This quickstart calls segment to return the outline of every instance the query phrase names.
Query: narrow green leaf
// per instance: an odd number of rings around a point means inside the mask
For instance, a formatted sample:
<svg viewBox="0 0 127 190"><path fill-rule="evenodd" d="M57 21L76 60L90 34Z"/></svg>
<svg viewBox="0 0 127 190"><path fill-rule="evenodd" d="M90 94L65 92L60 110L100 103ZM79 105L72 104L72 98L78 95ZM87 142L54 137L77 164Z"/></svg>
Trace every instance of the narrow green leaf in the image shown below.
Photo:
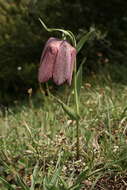
<svg viewBox="0 0 127 190"><path fill-rule="evenodd" d="M81 63L78 70L76 77L77 83L77 92L79 97L80 93L80 92L82 84L82 78L83 66L84 62L85 64L86 58L84 58Z"/></svg>
<svg viewBox="0 0 127 190"><path fill-rule="evenodd" d="M61 105L63 109L68 115L70 118L70 119L75 120L79 120L80 119L79 115L76 114L74 110L62 102L61 100L57 99L57 100Z"/></svg>
<svg viewBox="0 0 127 190"><path fill-rule="evenodd" d="M93 190L98 181L102 175L103 174L99 174L96 178L91 187L90 190Z"/></svg>
<svg viewBox="0 0 127 190"><path fill-rule="evenodd" d="M46 186L47 183L46 176L43 181L43 190L47 190L47 184Z"/></svg>
<svg viewBox="0 0 127 190"><path fill-rule="evenodd" d="M30 190L34 190L35 186L35 181L37 177L38 169L39 163L38 161L34 168L33 175L32 173L31 185Z"/></svg>
<svg viewBox="0 0 127 190"><path fill-rule="evenodd" d="M69 188L68 190L81 190L82 185L80 184L76 184L78 185L74 185L74 186Z"/></svg>
<svg viewBox="0 0 127 190"><path fill-rule="evenodd" d="M65 183L64 178L63 180L61 176L59 176L59 178L63 186L62 188L65 190L69 190L68 189L66 182Z"/></svg>
<svg viewBox="0 0 127 190"><path fill-rule="evenodd" d="M30 190L30 189L24 182L18 174L17 175L17 182L20 187L22 187L22 190Z"/></svg>
<svg viewBox="0 0 127 190"><path fill-rule="evenodd" d="M80 173L75 182L75 185L83 183L81 182L84 181L86 178L88 173L88 169L86 169L86 170L81 173Z"/></svg>
<svg viewBox="0 0 127 190"><path fill-rule="evenodd" d="M121 115L121 119L125 116L127 111L127 107L125 107Z"/></svg>
<svg viewBox="0 0 127 190"><path fill-rule="evenodd" d="M77 44L76 49L77 49L77 53L81 50L84 45L91 37L95 32L95 30L96 29L92 28L89 30L91 31L84 35L83 36L79 41Z"/></svg>
<svg viewBox="0 0 127 190"><path fill-rule="evenodd" d="M15 190L4 178L0 177L0 179L9 190Z"/></svg>
<svg viewBox="0 0 127 190"><path fill-rule="evenodd" d="M53 175L50 183L52 186L55 186L58 180L59 176L61 172L61 168L58 168Z"/></svg>

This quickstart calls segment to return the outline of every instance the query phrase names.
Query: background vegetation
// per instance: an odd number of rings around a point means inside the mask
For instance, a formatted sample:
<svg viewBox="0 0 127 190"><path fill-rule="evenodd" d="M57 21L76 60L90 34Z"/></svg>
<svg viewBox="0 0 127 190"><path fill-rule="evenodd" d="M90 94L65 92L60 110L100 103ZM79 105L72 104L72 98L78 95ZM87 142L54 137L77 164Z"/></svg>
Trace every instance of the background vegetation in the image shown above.
<svg viewBox="0 0 127 190"><path fill-rule="evenodd" d="M82 86L80 100L81 98L80 127L80 156L78 160L76 158L76 129L75 122L69 119L62 109L61 106L50 97L42 94L39 102L37 104L37 95L35 99L31 98L25 103L16 104L16 106L5 111L5 113L0 112L0 189L3 190L102 190L115 190L126 189L127 183L127 107L126 103L127 95L127 87L122 84L114 83L104 71L101 74L93 76L84 81ZM63 97L63 93L59 92L58 97L65 99L66 96ZM73 101L69 103L73 106Z"/></svg>
<svg viewBox="0 0 127 190"><path fill-rule="evenodd" d="M127 14L126 10L127 4L126 0L114 0L108 1L106 0L102 2L98 0L87 1L79 0L70 1L58 0L31 0L27 1L23 0L15 0L11 1L7 0L0 0L0 76L0 102L5 104L10 103L22 97L25 97L29 88L33 88L34 93L38 87L37 76L37 71L42 50L45 42L50 35L45 32L38 20L40 16L49 27L58 27L72 30L77 37L77 40L85 31L87 32L91 26L96 28L98 35L93 39L89 41L80 54L78 59L81 60L85 55L87 59L84 70L84 76L86 73L96 72L103 67L110 67L112 78L118 82L126 82L126 78L121 74L126 71L127 35L126 37L127 25ZM54 36L59 36L54 33Z"/></svg>

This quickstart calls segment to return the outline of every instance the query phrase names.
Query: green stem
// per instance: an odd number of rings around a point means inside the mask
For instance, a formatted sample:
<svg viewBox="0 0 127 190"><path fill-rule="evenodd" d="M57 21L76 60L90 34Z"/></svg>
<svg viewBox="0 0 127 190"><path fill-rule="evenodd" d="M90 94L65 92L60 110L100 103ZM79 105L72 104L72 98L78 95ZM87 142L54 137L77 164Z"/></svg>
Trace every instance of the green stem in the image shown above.
<svg viewBox="0 0 127 190"><path fill-rule="evenodd" d="M76 62L75 60L74 71L74 93L75 103L76 107L75 108L77 115L79 115L79 99L77 91L77 79L76 75L77 67ZM76 145L77 159L78 161L80 152L79 147L80 149L79 140L79 120L80 119L76 120L76 136L77 140Z"/></svg>
<svg viewBox="0 0 127 190"><path fill-rule="evenodd" d="M76 132L77 138L76 147L76 151L77 155L76 156L77 160L79 160L80 150L79 137L79 120L77 120L76 123Z"/></svg>
<svg viewBox="0 0 127 190"><path fill-rule="evenodd" d="M76 78L77 74L77 63L75 59L74 72L74 91L75 105L76 105L75 110L77 115L79 115L79 99L77 91L77 76ZM80 154L80 149L79 134L79 120L80 119L76 120L76 136L77 140L76 145L76 150L77 156L76 157L78 161ZM72 32L69 31L73 38L73 42L72 42L75 48L76 48L76 41L74 36Z"/></svg>
<svg viewBox="0 0 127 190"><path fill-rule="evenodd" d="M76 75L77 67L76 69L77 65L76 67L76 62L75 60L75 64L74 68L75 66L74 71L74 92L75 100L76 108L76 112L79 116L79 100L77 90L77 79Z"/></svg>

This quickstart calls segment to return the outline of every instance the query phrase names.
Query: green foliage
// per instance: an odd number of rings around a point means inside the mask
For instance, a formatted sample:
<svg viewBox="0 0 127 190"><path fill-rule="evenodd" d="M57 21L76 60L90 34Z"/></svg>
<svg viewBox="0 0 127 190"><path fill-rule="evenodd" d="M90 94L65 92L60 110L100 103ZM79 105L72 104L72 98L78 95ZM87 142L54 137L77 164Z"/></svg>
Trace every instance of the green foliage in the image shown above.
<svg viewBox="0 0 127 190"><path fill-rule="evenodd" d="M80 95L80 91L82 86L83 80L83 66L86 61L86 58L84 58L81 63L78 69L76 77L77 79L77 89L78 97Z"/></svg>
<svg viewBox="0 0 127 190"><path fill-rule="evenodd" d="M76 134L75 129L76 125L75 121L69 119L59 104L49 97L45 97L41 103L39 96L32 99L32 96L28 103L22 104L18 102L15 106L6 111L4 115L0 114L0 180L0 188L3 190L12 189L47 190L51 189L60 190L81 190L82 188L91 189L103 189L111 183L114 190L119 185L120 189L124 187L124 183L120 182L125 179L127 168L126 125L127 117L126 106L126 85L113 83L111 78L104 71L98 75L94 75L82 83L82 86L80 91L81 109L80 131L79 135L80 149L80 160L75 160L76 152Z"/></svg>

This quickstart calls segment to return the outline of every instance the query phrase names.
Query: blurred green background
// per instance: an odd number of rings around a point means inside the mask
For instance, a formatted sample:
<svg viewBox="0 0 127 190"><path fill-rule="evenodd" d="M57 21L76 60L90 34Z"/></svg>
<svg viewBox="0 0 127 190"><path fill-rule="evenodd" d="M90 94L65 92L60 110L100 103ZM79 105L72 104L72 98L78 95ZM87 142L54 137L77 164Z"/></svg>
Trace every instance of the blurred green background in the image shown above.
<svg viewBox="0 0 127 190"><path fill-rule="evenodd" d="M39 16L49 27L57 27L71 30L76 36L77 40L85 33L89 31L90 27L95 27L96 31L96 37L88 41L78 56L79 63L84 57L88 57L84 67L84 76L99 72L101 72L104 68L109 70L113 81L125 83L127 82L127 31L127 0L102 0L104 1L96 0L20 0L0 0L0 104L5 104L12 103L16 100L26 97L28 89L32 87L34 94L39 87L37 79L37 75L40 58L44 45L47 39L52 36L60 37L58 33L50 34L45 31L38 20Z"/></svg>

